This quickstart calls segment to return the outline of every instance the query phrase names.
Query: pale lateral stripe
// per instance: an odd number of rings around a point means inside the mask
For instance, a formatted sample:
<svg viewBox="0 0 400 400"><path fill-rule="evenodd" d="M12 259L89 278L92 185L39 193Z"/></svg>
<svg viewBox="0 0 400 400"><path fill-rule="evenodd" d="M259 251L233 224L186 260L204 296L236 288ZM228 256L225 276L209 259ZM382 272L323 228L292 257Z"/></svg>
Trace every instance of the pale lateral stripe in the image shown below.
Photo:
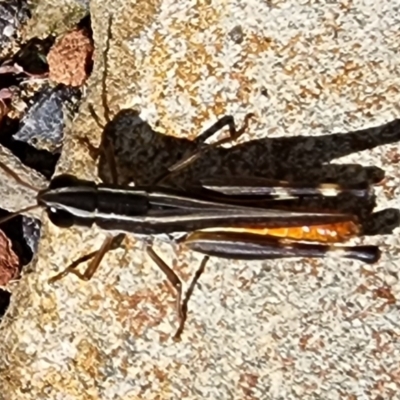
<svg viewBox="0 0 400 400"><path fill-rule="evenodd" d="M359 197L364 196L368 189L343 189L336 185L325 184L315 187L305 188L287 187L283 186L265 187L250 186L246 187L242 186L234 187L236 186L218 186L204 185L204 188L217 192L229 195L240 194L244 195L249 194L258 195L287 196L311 194L320 194L329 197L334 197L342 193L349 192Z"/></svg>
<svg viewBox="0 0 400 400"><path fill-rule="evenodd" d="M50 203L46 205L48 207L65 211L77 217L89 219L100 218L106 220L128 221L140 223L141 222L153 223L162 222L166 223L171 222L177 222L199 220L206 218L211 219L218 219L224 216L231 218L238 216L244 217L243 216L246 211L248 217L271 218L279 218L315 216L343 216L346 214L338 214L334 215L329 213L315 213L287 212L280 210L245 209L237 210L242 212L236 214L233 209L221 210L223 209L201 211L201 214L192 213L180 216L178 215L163 216L159 215L143 215L133 216L110 213L106 213L98 212L98 210L88 211L75 207L65 205L58 203Z"/></svg>

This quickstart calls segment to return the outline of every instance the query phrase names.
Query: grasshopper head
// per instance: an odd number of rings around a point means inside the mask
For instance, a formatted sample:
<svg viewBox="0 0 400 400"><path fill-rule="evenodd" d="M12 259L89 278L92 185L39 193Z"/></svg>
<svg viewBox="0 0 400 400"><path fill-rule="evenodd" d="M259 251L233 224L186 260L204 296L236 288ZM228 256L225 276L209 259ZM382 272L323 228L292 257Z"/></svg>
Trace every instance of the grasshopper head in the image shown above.
<svg viewBox="0 0 400 400"><path fill-rule="evenodd" d="M48 188L38 192L37 197L37 204L45 209L52 223L60 227L71 227L77 219L83 220L91 218L92 214L96 207L94 194L96 190L94 183L77 179L77 178L71 175L64 174L53 178Z"/></svg>

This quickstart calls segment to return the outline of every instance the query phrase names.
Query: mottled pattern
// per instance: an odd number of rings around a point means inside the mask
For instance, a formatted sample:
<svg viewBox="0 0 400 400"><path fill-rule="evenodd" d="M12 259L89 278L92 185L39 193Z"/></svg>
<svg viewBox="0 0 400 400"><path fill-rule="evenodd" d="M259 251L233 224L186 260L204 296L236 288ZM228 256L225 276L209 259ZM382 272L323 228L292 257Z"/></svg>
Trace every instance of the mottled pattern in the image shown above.
<svg viewBox="0 0 400 400"><path fill-rule="evenodd" d="M18 274L18 270L19 262L18 257L13 250L11 242L6 236L3 231L0 231L0 287L3 287L7 285L9 281L16 278Z"/></svg>
<svg viewBox="0 0 400 400"><path fill-rule="evenodd" d="M46 86L38 96L33 104L21 120L20 128L13 137L13 138L27 143L38 149L44 149L53 152L59 152L62 146L63 136L65 121L72 113L76 107L76 103L80 96L79 90L62 86L52 87Z"/></svg>
<svg viewBox="0 0 400 400"><path fill-rule="evenodd" d="M75 27L77 23L89 13L87 1L83 0L36 0L30 4L31 19L29 19L26 27L24 27L24 36L27 40L36 37L45 38L50 35L58 36Z"/></svg>
<svg viewBox="0 0 400 400"><path fill-rule="evenodd" d="M3 52L19 34L18 29L25 23L28 18L28 8L27 4L25 0L9 0L5 1L0 1L0 52L1 56L5 56Z"/></svg>
<svg viewBox="0 0 400 400"><path fill-rule="evenodd" d="M8 174L1 168L0 179L0 186L1 208L11 212L14 212L31 205L35 204L36 191L32 188L28 188L20 185ZM38 189L44 188L48 185L48 181L39 173L24 166L18 158L12 155L11 151L0 145L0 163L18 174L19 178ZM41 213L37 210L28 213L28 216L39 217Z"/></svg>
<svg viewBox="0 0 400 400"><path fill-rule="evenodd" d="M93 49L93 45L88 33L81 29L75 29L60 37L52 47L47 56L47 60L49 67L49 78L52 82L61 83L64 85L76 87L82 86L87 79L90 68Z"/></svg>
<svg viewBox="0 0 400 400"><path fill-rule="evenodd" d="M90 115L90 102L116 149L120 180L147 183L196 146L190 141L224 114L232 114L239 126L248 112L256 113L247 131L233 148L213 149L173 182L184 185L197 178L224 174L319 182L381 182L376 188L377 205L375 210L382 222L371 225L371 234L349 243L381 245L383 259L370 267L355 261L297 259L262 262L211 259L191 298L187 323L180 343L171 341L177 325L173 293L162 274L143 252L145 242L130 234L119 248L109 253L91 282L83 282L71 275L51 287L46 281L74 259L99 247L106 235L96 230L58 229L43 216L42 235L32 273L25 275L13 293L12 305L2 327L0 382L6 400L23 399L266 399L398 399L400 343L398 302L400 291L397 267L400 250L398 222L399 194L400 85L399 78L399 1L364 2L218 1L139 0L135 1L91 1L92 20L96 47L94 69L80 114L66 132L58 172L70 172L82 178L98 179L97 165L80 139L86 137L95 147L102 141L102 129ZM188 285L202 257L161 239L154 248ZM114 12L105 82L110 123L106 121L102 99L108 12ZM99 176L108 177L103 164Z"/></svg>

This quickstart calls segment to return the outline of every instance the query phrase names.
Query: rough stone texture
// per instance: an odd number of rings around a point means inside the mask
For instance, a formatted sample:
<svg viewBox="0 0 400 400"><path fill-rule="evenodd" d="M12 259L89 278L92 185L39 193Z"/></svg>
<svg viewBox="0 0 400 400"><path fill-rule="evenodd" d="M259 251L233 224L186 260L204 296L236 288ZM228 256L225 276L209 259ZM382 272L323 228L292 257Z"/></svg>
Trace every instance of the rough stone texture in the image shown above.
<svg viewBox="0 0 400 400"><path fill-rule="evenodd" d="M25 39L30 39L34 37L44 38L50 35L55 35L57 36L64 33L70 29L88 14L88 8L86 2L79 0L31 0L30 7L32 17L29 21L24 29L24 35Z"/></svg>
<svg viewBox="0 0 400 400"><path fill-rule="evenodd" d="M78 107L80 94L78 88L72 88L61 85L54 86L46 85L41 89L32 105L26 110L24 115L21 119L18 131L13 136L14 139L28 143L38 149L43 149L54 153L59 151L62 147L65 122L69 119L73 118L74 113Z"/></svg>
<svg viewBox="0 0 400 400"><path fill-rule="evenodd" d="M18 257L12 249L12 245L10 241L2 231L0 231L0 286L3 287L7 285L9 281L17 277L18 271L19 262Z"/></svg>
<svg viewBox="0 0 400 400"><path fill-rule="evenodd" d="M36 191L16 183L15 179L1 169L0 170L0 188L1 208L11 212L14 212L31 205L35 204ZM17 157L13 156L11 152L2 146L0 146L0 162L18 174L19 178L38 189L47 187L49 185L47 179L37 172L23 165ZM32 217L37 217L41 215L41 212L37 210L33 210L25 214Z"/></svg>
<svg viewBox="0 0 400 400"><path fill-rule="evenodd" d="M51 287L46 281L72 260L100 246L105 234L94 230L56 228L43 216L42 236L32 273L22 277L1 330L0 385L4 399L193 399L197 398L236 399L396 399L399 391L400 330L397 302L400 292L397 269L400 246L398 225L390 219L399 207L399 111L400 97L398 37L398 1L352 2L227 1L91 1L95 49L95 69L88 83L87 99L73 125L68 128L58 172L70 172L82 178L98 179L97 167L78 138L87 137L94 146L101 142L102 130L87 111L90 102L105 125L102 91L105 85L111 121L106 130L115 142L121 181L148 182L185 153L194 149L191 140L223 114L233 114L239 125L248 111L257 115L236 147L213 150L184 175L185 180L220 173L265 175L273 178L361 180L382 169L387 177L377 189L377 211L386 214L390 232L351 241L380 245L384 253L380 262L371 266L349 261L284 260L272 262L244 262L214 259L209 263L189 303L189 316L181 342L174 343L171 338L177 326L173 295L160 272L144 253L141 239L130 234L120 248L109 253L92 280L84 283L71 275ZM165 241L157 241L155 248L187 283L198 266L202 256L182 250ZM107 23L110 9L114 15L107 58L103 56L108 34ZM108 176L100 167L100 176Z"/></svg>
<svg viewBox="0 0 400 400"><path fill-rule="evenodd" d="M82 86L88 77L88 66L90 65L93 51L93 45L87 32L82 29L74 29L59 38L50 50L47 59L49 66L49 79L55 82L70 86Z"/></svg>
<svg viewBox="0 0 400 400"><path fill-rule="evenodd" d="M19 30L21 26L25 23L28 18L28 8L26 2L23 0L9 0L5 1L0 1L0 56L1 58L6 56L7 52L11 50L11 45L12 41L16 39L19 35Z"/></svg>

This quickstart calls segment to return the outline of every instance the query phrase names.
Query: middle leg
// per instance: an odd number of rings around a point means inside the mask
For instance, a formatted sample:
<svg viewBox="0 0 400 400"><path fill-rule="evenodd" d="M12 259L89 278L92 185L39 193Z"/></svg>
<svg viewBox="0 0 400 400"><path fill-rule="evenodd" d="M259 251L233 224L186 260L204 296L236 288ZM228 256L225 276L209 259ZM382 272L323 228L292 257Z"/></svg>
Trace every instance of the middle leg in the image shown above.
<svg viewBox="0 0 400 400"><path fill-rule="evenodd" d="M196 272L183 301L182 300L182 285L181 281L177 275L154 250L151 244L148 244L146 250L150 257L166 276L168 280L174 288L176 292L176 310L179 323L178 328L174 336L174 340L179 340L184 328L187 317L188 303L196 285L205 268L206 264L210 257L205 256L202 261L200 266Z"/></svg>
<svg viewBox="0 0 400 400"><path fill-rule="evenodd" d="M236 140L247 130L249 121L255 115L250 113L245 116L243 125L237 130L233 116L227 115L221 118L210 127L198 136L194 142L198 144L198 148L196 151L180 160L168 168L168 171L158 178L155 183L160 184L169 178L174 174L184 169L195 162L199 158L212 149L226 143L232 142ZM210 137L225 127L228 126L229 130L229 136L221 139L211 144L203 143Z"/></svg>

